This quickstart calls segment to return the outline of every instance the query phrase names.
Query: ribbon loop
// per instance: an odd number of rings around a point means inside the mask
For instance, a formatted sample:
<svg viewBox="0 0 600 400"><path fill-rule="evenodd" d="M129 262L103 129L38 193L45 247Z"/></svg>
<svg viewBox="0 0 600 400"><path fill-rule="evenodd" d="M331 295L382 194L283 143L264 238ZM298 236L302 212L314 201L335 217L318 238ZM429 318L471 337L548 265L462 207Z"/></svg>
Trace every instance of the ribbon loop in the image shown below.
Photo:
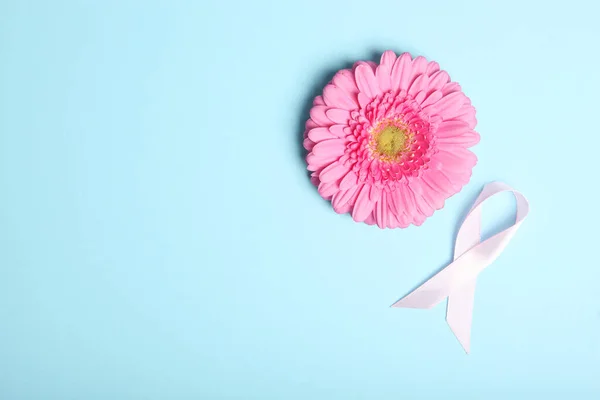
<svg viewBox="0 0 600 400"><path fill-rule="evenodd" d="M433 307L448 297L446 319L448 324L466 352L469 353L474 295L477 276L500 255L514 235L529 212L529 203L523 195L506 184L499 182L493 182L485 186L476 200L460 228L455 241L454 261L413 291L392 305L391 307L428 309ZM484 202L493 196L503 192L512 192L516 199L517 205L516 219L513 225L481 242L481 208Z"/></svg>

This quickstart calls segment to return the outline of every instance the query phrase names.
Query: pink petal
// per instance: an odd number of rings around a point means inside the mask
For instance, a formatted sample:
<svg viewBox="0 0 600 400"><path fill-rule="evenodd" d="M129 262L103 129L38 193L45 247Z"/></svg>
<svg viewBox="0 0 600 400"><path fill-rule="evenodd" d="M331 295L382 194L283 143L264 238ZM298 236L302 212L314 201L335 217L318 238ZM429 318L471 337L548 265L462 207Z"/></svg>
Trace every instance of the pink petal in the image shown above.
<svg viewBox="0 0 600 400"><path fill-rule="evenodd" d="M440 100L443 96L441 91L436 90L430 93L421 104L421 107L425 107L436 102Z"/></svg>
<svg viewBox="0 0 600 400"><path fill-rule="evenodd" d="M303 146L307 151L311 152L314 147L315 143L310 138L306 137L303 141Z"/></svg>
<svg viewBox="0 0 600 400"><path fill-rule="evenodd" d="M413 98L420 92L427 88L428 82L428 77L424 74L422 74L415 79L411 85L408 91L409 96L413 97Z"/></svg>
<svg viewBox="0 0 600 400"><path fill-rule="evenodd" d="M356 186L358 183L358 176L354 171L350 170L344 177L341 181L340 184L340 189L345 190L349 189L352 187Z"/></svg>
<svg viewBox="0 0 600 400"><path fill-rule="evenodd" d="M408 87L411 87L410 86L418 76L425 74L427 67L427 60L422 56L417 56L412 62L412 73L408 83Z"/></svg>
<svg viewBox="0 0 600 400"><path fill-rule="evenodd" d="M380 65L384 65L389 69L387 70L391 72L391 70L396 59L396 55L393 51L389 50L386 50L382 55L380 61Z"/></svg>
<svg viewBox="0 0 600 400"><path fill-rule="evenodd" d="M397 218L398 222L398 226L401 228L405 228L409 226L411 222L406 214L400 214ZM422 214L416 214L420 216Z"/></svg>
<svg viewBox="0 0 600 400"><path fill-rule="evenodd" d="M358 100L361 108L365 108L371 101L371 99L365 94L361 92L358 95Z"/></svg>
<svg viewBox="0 0 600 400"><path fill-rule="evenodd" d="M372 202L377 202L381 198L382 190L376 186L372 184L369 195L369 200Z"/></svg>
<svg viewBox="0 0 600 400"><path fill-rule="evenodd" d="M477 160L476 156L470 151L461 147L455 147L450 150L442 147L432 158L431 163L434 168L446 171L452 171L460 173L464 173L471 170L474 165L476 164Z"/></svg>
<svg viewBox="0 0 600 400"><path fill-rule="evenodd" d="M445 96L451 93L458 92L462 91L460 85L456 82L449 82L442 87L442 91L444 95Z"/></svg>
<svg viewBox="0 0 600 400"><path fill-rule="evenodd" d="M434 61L432 61L428 63L425 73L428 77L433 75L435 73L440 70L440 67L438 63Z"/></svg>
<svg viewBox="0 0 600 400"><path fill-rule="evenodd" d="M391 80L391 71L387 65L381 65L377 66L376 75L377 81L380 88L382 92L386 92L392 89Z"/></svg>
<svg viewBox="0 0 600 400"><path fill-rule="evenodd" d="M376 222L379 228L384 229L387 224L387 214L388 210L387 205L387 196L382 196L380 200L376 204L375 210L375 214Z"/></svg>
<svg viewBox="0 0 600 400"><path fill-rule="evenodd" d="M425 197L424 194L424 189L418 178L411 181L410 186L414 194L414 198L416 207L421 213L428 217L432 215L435 210L434 205L432 200L431 204L428 200L430 200L429 196Z"/></svg>
<svg viewBox="0 0 600 400"><path fill-rule="evenodd" d="M353 208L352 215L353 219L357 222L361 222L365 221L370 214L374 207L374 203L369 200L370 185L363 185L357 198Z"/></svg>
<svg viewBox="0 0 600 400"><path fill-rule="evenodd" d="M337 124L347 124L347 123L350 118L350 113L348 110L344 110L336 108L332 108L326 111L326 116L333 122Z"/></svg>
<svg viewBox="0 0 600 400"><path fill-rule="evenodd" d="M387 215L387 226L390 228L396 228L400 226L399 222L395 214L395 212L390 206L391 197L391 193L387 193L388 197L387 196L388 207L386 215Z"/></svg>
<svg viewBox="0 0 600 400"><path fill-rule="evenodd" d="M332 196L339 191L339 189L338 185L334 182L330 182L326 183L321 181L318 187L318 191L319 193L323 198L328 199Z"/></svg>
<svg viewBox="0 0 600 400"><path fill-rule="evenodd" d="M310 112L310 116L311 118L317 125L322 126L328 126L332 125L332 122L327 118L326 113L325 113L328 108L327 106L315 106L311 108Z"/></svg>
<svg viewBox="0 0 600 400"><path fill-rule="evenodd" d="M345 110L353 110L358 108L358 103L346 92L332 84L329 84L324 88L323 95L325 102L328 106Z"/></svg>
<svg viewBox="0 0 600 400"><path fill-rule="evenodd" d="M397 58L393 66L391 73L391 78L392 88L395 90L407 90L409 85L409 81L411 74L412 69L411 64L411 57L409 53L404 53L399 57Z"/></svg>
<svg viewBox="0 0 600 400"><path fill-rule="evenodd" d="M344 125L336 124L338 125L333 125L329 127L329 132L339 138L343 138L346 137L346 133L344 130L347 126L348 125Z"/></svg>
<svg viewBox="0 0 600 400"><path fill-rule="evenodd" d="M372 69L368 65L362 64L358 65L355 71L355 78L360 92L364 93L371 99L376 97L380 92L375 76Z"/></svg>
<svg viewBox="0 0 600 400"><path fill-rule="evenodd" d="M453 184L443 174L438 171L434 169L429 169L423 173L422 178L423 182L429 186L434 192L442 193L446 196L447 195L453 194L457 191Z"/></svg>
<svg viewBox="0 0 600 400"><path fill-rule="evenodd" d="M318 124L313 121L313 120L309 118L306 123L305 125L306 131L307 131L314 128L319 126Z"/></svg>
<svg viewBox="0 0 600 400"><path fill-rule="evenodd" d="M346 147L345 142L341 139L329 139L331 140L326 140L318 142L315 146L312 151L314 155L322 157L332 155L341 156L344 152Z"/></svg>
<svg viewBox="0 0 600 400"><path fill-rule="evenodd" d="M325 127L318 127L311 129L308 133L308 138L314 142L318 142L330 139L337 139L338 137L331 133L329 129Z"/></svg>
<svg viewBox="0 0 600 400"><path fill-rule="evenodd" d="M374 225L376 222L374 214L374 212L373 210L363 222L369 225Z"/></svg>
<svg viewBox="0 0 600 400"><path fill-rule="evenodd" d="M397 207L398 215L401 211L409 215L415 214L417 212L415 200L415 196L412 190L409 186L405 185L401 185L395 192L395 203Z"/></svg>
<svg viewBox="0 0 600 400"><path fill-rule="evenodd" d="M414 95L414 100L419 104L423 103L426 97L426 92L427 91L423 90L419 92L418 93L415 97Z"/></svg>
<svg viewBox="0 0 600 400"><path fill-rule="evenodd" d="M476 128L477 120L475 114L477 113L474 107L470 105L464 105L457 113L454 119L463 120L468 124L470 129Z"/></svg>
<svg viewBox="0 0 600 400"><path fill-rule="evenodd" d="M444 121L440 123L437 129L434 134L435 136L440 138L445 137L454 137L459 136L470 130L468 124L462 121L451 120L449 121Z"/></svg>
<svg viewBox="0 0 600 400"><path fill-rule="evenodd" d="M318 178L318 174L315 173L317 172L312 172L310 178L311 183L316 186L318 187L320 180Z"/></svg>
<svg viewBox="0 0 600 400"><path fill-rule="evenodd" d="M421 226L424 222L426 218L426 215L422 214L416 214L412 216L413 218L412 223L416 226Z"/></svg>
<svg viewBox="0 0 600 400"><path fill-rule="evenodd" d="M461 135L450 137L438 137L437 142L441 147L449 146L451 147L456 145L466 147L470 147L475 145L479 142L480 138L479 134L477 132L470 130L466 130Z"/></svg>
<svg viewBox="0 0 600 400"><path fill-rule="evenodd" d="M328 165L337 160L339 156L332 154L325 156L317 156L312 152L307 155L306 160L308 165L307 168L310 171L316 171L323 168Z"/></svg>
<svg viewBox="0 0 600 400"><path fill-rule="evenodd" d="M335 162L323 169L318 178L323 182L327 183L336 181L346 174L348 170L348 168L342 164L338 163L339 162Z"/></svg>
<svg viewBox="0 0 600 400"><path fill-rule="evenodd" d="M316 96L313 101L313 105L315 106L320 105L325 105L325 104L324 100L322 96Z"/></svg>
<svg viewBox="0 0 600 400"><path fill-rule="evenodd" d="M339 214L343 214L348 212L352 209L352 205L348 204L346 199L350 196L347 196L348 190L341 190L332 196L332 205L335 212Z"/></svg>
<svg viewBox="0 0 600 400"><path fill-rule="evenodd" d="M435 73L430 77L430 88L438 90L441 90L444 86L446 84L450 81L450 77L446 71L439 71Z"/></svg>
<svg viewBox="0 0 600 400"><path fill-rule="evenodd" d="M356 100L356 96L359 91L355 81L354 75L353 71L346 69L337 72L335 76L333 77L332 82L335 86L344 91L348 96L354 100Z"/></svg>
<svg viewBox="0 0 600 400"><path fill-rule="evenodd" d="M466 96L461 92L453 92L453 93L446 95L436 102L423 109L425 113L432 114L436 114L442 116L443 119L450 119L455 116L459 109L461 108L465 101Z"/></svg>
<svg viewBox="0 0 600 400"><path fill-rule="evenodd" d="M355 186L351 188L344 191L343 192L339 197L337 201L342 205L346 205L353 206L355 202L356 198L352 199L358 195L359 191L359 189L363 188L360 186Z"/></svg>

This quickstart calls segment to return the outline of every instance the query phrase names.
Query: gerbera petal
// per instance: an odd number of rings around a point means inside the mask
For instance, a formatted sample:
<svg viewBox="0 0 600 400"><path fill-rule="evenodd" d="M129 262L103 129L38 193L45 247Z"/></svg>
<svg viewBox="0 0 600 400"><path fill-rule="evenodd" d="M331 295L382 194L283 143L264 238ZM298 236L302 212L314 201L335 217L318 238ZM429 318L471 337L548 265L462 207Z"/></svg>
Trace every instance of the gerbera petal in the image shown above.
<svg viewBox="0 0 600 400"><path fill-rule="evenodd" d="M333 207L335 212L339 214L344 214L352 210L352 205L345 202L341 201L345 196L348 191L346 190L342 190L333 195L332 200L332 205Z"/></svg>
<svg viewBox="0 0 600 400"><path fill-rule="evenodd" d="M352 206L353 206L356 200L356 196L357 196L361 188L361 186L354 186L344 191L340 196L338 201L342 204L346 204Z"/></svg>
<svg viewBox="0 0 600 400"><path fill-rule="evenodd" d="M415 79L411 85L408 91L409 96L413 97L414 98L418 93L422 91L427 87L428 83L428 77L424 74L422 74Z"/></svg>
<svg viewBox="0 0 600 400"><path fill-rule="evenodd" d="M375 76L373 72L372 68L364 64L360 64L362 65L358 65L355 71L355 76L356 82L360 92L364 93L371 98L375 98L380 92Z"/></svg>
<svg viewBox="0 0 600 400"><path fill-rule="evenodd" d="M343 138L347 135L346 134L344 130L347 126L347 125L336 124L338 125L333 125L328 128L331 134L332 134L339 138Z"/></svg>
<svg viewBox="0 0 600 400"><path fill-rule="evenodd" d="M425 107L436 102L440 100L443 96L441 91L435 90L428 95L421 104L421 107Z"/></svg>
<svg viewBox="0 0 600 400"><path fill-rule="evenodd" d="M359 91L357 86L355 80L353 72L347 69L337 71L331 82L337 87L342 90L351 98L355 100L357 95Z"/></svg>
<svg viewBox="0 0 600 400"><path fill-rule="evenodd" d="M318 187L318 191L320 195L324 198L328 199L340 190L336 182L325 182L321 181Z"/></svg>
<svg viewBox="0 0 600 400"><path fill-rule="evenodd" d="M340 199L342 199L346 194L348 190L343 190L345 189L339 188L341 189L334 194L333 195L331 202L332 200L332 205L335 211L341 214L342 212L337 211L340 210L346 207L348 203L344 202L341 202Z"/></svg>
<svg viewBox="0 0 600 400"><path fill-rule="evenodd" d="M314 98L313 103L314 106L321 105L325 105L325 102L322 96L319 95Z"/></svg>
<svg viewBox="0 0 600 400"><path fill-rule="evenodd" d="M429 169L423 173L421 179L435 192L443 193L444 196L451 194L455 192L455 188L453 184L442 174L438 171L433 169Z"/></svg>
<svg viewBox="0 0 600 400"><path fill-rule="evenodd" d="M472 130L466 130L459 135L451 137L438 137L437 142L441 147L449 146L453 146L457 145L465 147L470 147L475 145L479 142L480 138L479 134Z"/></svg>
<svg viewBox="0 0 600 400"><path fill-rule="evenodd" d="M434 134L437 137L454 137L459 136L470 130L468 125L466 122L454 120L450 120L448 121L444 121L440 123L437 129Z"/></svg>
<svg viewBox="0 0 600 400"><path fill-rule="evenodd" d="M464 121L468 124L470 129L474 129L477 123L476 115L476 111L474 107L470 105L463 105L461 109L457 113L453 119L456 119Z"/></svg>
<svg viewBox="0 0 600 400"><path fill-rule="evenodd" d="M332 133L331 133L329 129L325 127L318 127L311 129L308 133L308 138L314 142L318 142L330 139L338 139L338 137Z"/></svg>
<svg viewBox="0 0 600 400"><path fill-rule="evenodd" d="M319 177L321 181L327 183L336 181L346 174L348 170L348 168L342 164L337 162L335 162L323 169L324 170L320 173Z"/></svg>
<svg viewBox="0 0 600 400"><path fill-rule="evenodd" d="M395 202L399 212L403 212L409 215L411 215L417 212L414 192L412 190L408 185L401 185L396 191Z"/></svg>
<svg viewBox="0 0 600 400"><path fill-rule="evenodd" d="M412 223L416 226L421 226L424 222L427 216L423 214L420 214L416 213L418 214L412 215Z"/></svg>
<svg viewBox="0 0 600 400"><path fill-rule="evenodd" d="M313 121L313 120L309 118L306 123L305 125L306 133L311 129L312 129L319 126L318 124Z"/></svg>
<svg viewBox="0 0 600 400"><path fill-rule="evenodd" d="M387 201L387 193L384 193L376 204L374 211L376 222L379 228L384 229L387 224L387 214L388 210Z"/></svg>
<svg viewBox="0 0 600 400"><path fill-rule="evenodd" d="M453 92L443 97L438 101L424 108L423 107L423 111L429 114L436 114L441 116L445 119L450 119L455 116L458 111L461 108L465 101L465 95L461 92Z"/></svg>
<svg viewBox="0 0 600 400"><path fill-rule="evenodd" d="M391 82L391 71L387 65L382 64L377 67L376 74L377 81L381 91L384 92L390 91L392 87Z"/></svg>
<svg viewBox="0 0 600 400"><path fill-rule="evenodd" d="M358 94L358 101L359 103L361 108L363 108L367 106L371 101L371 100L365 93L361 92L359 93Z"/></svg>
<svg viewBox="0 0 600 400"><path fill-rule="evenodd" d="M324 89L323 93L324 101L328 106L340 109L347 110L353 110L357 108L358 104L352 97L343 90L332 84L328 84Z"/></svg>
<svg viewBox="0 0 600 400"><path fill-rule="evenodd" d="M345 190L346 190L357 185L358 181L358 175L352 170L350 170L343 178L340 183L340 189Z"/></svg>
<svg viewBox="0 0 600 400"><path fill-rule="evenodd" d="M469 170L476 164L477 160L476 156L470 151L461 147L455 147L451 149L447 149L442 146L437 153L431 159L432 166L437 169L441 169L458 172L461 172Z"/></svg>
<svg viewBox="0 0 600 400"><path fill-rule="evenodd" d="M409 53L404 53L399 57L397 58L392 68L391 77L392 89L397 90L407 90L409 86L409 81L411 74L412 69L411 64L412 59Z"/></svg>
<svg viewBox="0 0 600 400"><path fill-rule="evenodd" d="M332 155L341 156L344 152L346 146L342 139L332 139L328 140L324 140L317 143L313 149L312 153L318 156L327 156Z"/></svg>
<svg viewBox="0 0 600 400"><path fill-rule="evenodd" d="M376 222L373 210L364 221L365 224L370 225L375 225L376 223Z"/></svg>
<svg viewBox="0 0 600 400"><path fill-rule="evenodd" d="M334 154L330 154L326 156L317 156L312 152L307 155L307 169L310 171L316 171L325 167L337 160L340 157Z"/></svg>
<svg viewBox="0 0 600 400"><path fill-rule="evenodd" d="M327 117L325 112L329 108L326 106L315 106L311 108L310 113L310 117L317 125L322 126L329 126L333 124Z"/></svg>
<svg viewBox="0 0 600 400"><path fill-rule="evenodd" d="M316 172L312 172L310 176L310 180L312 184L318 187L320 181Z"/></svg>
<svg viewBox="0 0 600 400"><path fill-rule="evenodd" d="M313 148L315 144L312 140L307 137L303 139L303 146L306 150L310 152Z"/></svg>
<svg viewBox="0 0 600 400"><path fill-rule="evenodd" d="M396 59L396 55L393 51L389 50L386 50L382 55L380 59L380 65L385 65L391 73L391 70Z"/></svg>
<svg viewBox="0 0 600 400"><path fill-rule="evenodd" d="M430 88L432 89L441 90L444 86L446 84L449 82L450 78L447 72L442 70L443 71L438 71L431 75L430 80Z"/></svg>
<svg viewBox="0 0 600 400"><path fill-rule="evenodd" d="M427 67L427 60L422 56L417 56L412 62L412 73L408 83L409 87L412 83L417 77L423 74L425 74Z"/></svg>
<svg viewBox="0 0 600 400"><path fill-rule="evenodd" d="M456 82L449 82L442 87L442 91L444 95L445 96L451 93L458 92L462 91L460 85Z"/></svg>
<svg viewBox="0 0 600 400"><path fill-rule="evenodd" d="M332 108L326 111L326 115L333 123L340 124L346 124L350 118L350 112L347 110L340 109L336 108Z"/></svg>
<svg viewBox="0 0 600 400"><path fill-rule="evenodd" d="M360 191L353 208L352 214L352 218L357 222L361 222L365 221L372 211L374 206L373 202L369 200L370 185L363 185Z"/></svg>
<svg viewBox="0 0 600 400"><path fill-rule="evenodd" d="M438 63L434 61L432 61L427 64L427 65L425 73L428 77L433 75L436 72L440 70L440 67Z"/></svg>
<svg viewBox="0 0 600 400"><path fill-rule="evenodd" d="M418 180L412 180L409 185L412 190L414 194L414 198L416 207L421 213L428 217L432 216L435 209L434 204L432 204L436 202L431 201L430 196L426 196L422 183Z"/></svg>
<svg viewBox="0 0 600 400"><path fill-rule="evenodd" d="M382 194L382 190L378 187L376 185L372 185L370 189L369 196L370 201L375 202L379 201L379 198L380 200Z"/></svg>

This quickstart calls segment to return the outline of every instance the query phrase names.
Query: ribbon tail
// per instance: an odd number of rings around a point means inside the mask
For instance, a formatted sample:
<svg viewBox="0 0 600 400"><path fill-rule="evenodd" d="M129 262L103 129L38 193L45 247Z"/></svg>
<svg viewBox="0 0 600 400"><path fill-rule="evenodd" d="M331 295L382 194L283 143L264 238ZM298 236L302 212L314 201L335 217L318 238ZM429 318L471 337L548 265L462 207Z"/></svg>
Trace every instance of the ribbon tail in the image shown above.
<svg viewBox="0 0 600 400"><path fill-rule="evenodd" d="M452 292L448 299L446 315L446 320L450 328L467 354L470 352L470 344L472 321L474 298L476 283L476 279L465 283L457 290Z"/></svg>
<svg viewBox="0 0 600 400"><path fill-rule="evenodd" d="M434 276L407 295L392 305L391 307L400 308L407 308L430 309L441 302L448 297L450 293L451 283L448 279L448 267Z"/></svg>

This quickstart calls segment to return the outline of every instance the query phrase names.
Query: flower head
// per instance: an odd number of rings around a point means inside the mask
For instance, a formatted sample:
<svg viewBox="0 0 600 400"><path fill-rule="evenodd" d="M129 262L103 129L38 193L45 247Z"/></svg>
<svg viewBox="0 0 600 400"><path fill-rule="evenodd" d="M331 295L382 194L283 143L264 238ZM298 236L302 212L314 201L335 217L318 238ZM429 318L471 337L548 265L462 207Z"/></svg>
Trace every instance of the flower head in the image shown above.
<svg viewBox="0 0 600 400"><path fill-rule="evenodd" d="M469 180L477 158L468 148L479 142L479 134L473 130L476 124L475 110L457 83L451 81L448 74L435 62L428 62L422 57L412 58L407 52L397 57L392 51L385 51L379 65L371 62L357 62L351 70L339 70L320 95L315 98L306 127L304 146L308 151L307 160L312 179L322 197L331 201L335 212L350 213L355 221L376 224L381 228L407 227L411 224L420 225L436 210L442 208L446 199L459 191Z"/></svg>

